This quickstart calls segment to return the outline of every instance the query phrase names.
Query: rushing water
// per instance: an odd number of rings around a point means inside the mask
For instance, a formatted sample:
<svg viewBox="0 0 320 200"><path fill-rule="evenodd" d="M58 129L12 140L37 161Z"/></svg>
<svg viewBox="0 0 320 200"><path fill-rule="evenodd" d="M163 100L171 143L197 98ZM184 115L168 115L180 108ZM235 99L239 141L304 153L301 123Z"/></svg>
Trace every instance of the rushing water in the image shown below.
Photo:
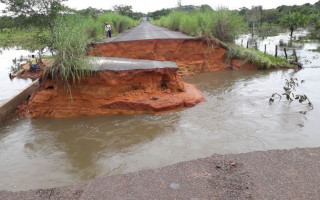
<svg viewBox="0 0 320 200"><path fill-rule="evenodd" d="M109 175L130 172L144 169L161 167L183 161L209 156L215 153L239 153L259 150L280 149L285 149L297 147L320 147L319 125L320 109L320 95L319 91L320 79L320 68L311 68L296 72L292 70L282 71L226 71L202 74L187 78L187 82L193 83L204 92L207 101L194 107L176 112L156 115L115 115L111 116L63 119L21 119L16 117L9 120L0 127L0 189L11 190L24 190L36 188L46 188L77 183L98 176ZM305 114L299 114L300 111L308 110L305 106L298 103L276 102L270 106L268 102L270 95L275 92L281 93L284 82L283 73L288 77L293 76L307 81L300 86L298 91L307 95L314 105L315 109Z"/></svg>
<svg viewBox="0 0 320 200"><path fill-rule="evenodd" d="M10 80L9 75L11 71L12 61L14 58L18 58L21 56L25 56L30 55L30 52L25 50L17 50L16 48L4 49L0 48L0 64L1 62L0 69L0 93L1 91L0 98L0 104L7 100L16 94L24 88L30 83L33 82L29 79L17 79Z"/></svg>

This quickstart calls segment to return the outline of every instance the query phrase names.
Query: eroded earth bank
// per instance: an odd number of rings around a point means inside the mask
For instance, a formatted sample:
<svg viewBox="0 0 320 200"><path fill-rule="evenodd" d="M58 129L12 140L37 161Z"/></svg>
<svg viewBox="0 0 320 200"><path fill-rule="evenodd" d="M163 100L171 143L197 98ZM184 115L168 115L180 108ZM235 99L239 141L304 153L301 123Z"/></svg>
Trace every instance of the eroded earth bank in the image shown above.
<svg viewBox="0 0 320 200"><path fill-rule="evenodd" d="M147 62L162 61L172 61L176 63L178 67L172 68L158 67L152 68L139 68L123 70L118 70L117 66L121 66L121 62L115 62L115 67L111 70L99 70L92 76L81 80L81 83L70 84L71 86L72 98L68 92L64 84L48 79L41 82L41 88L32 95L26 107L29 116L34 117L45 117L52 118L90 116L114 114L157 113L180 109L186 107L190 107L205 101L203 94L193 85L183 82L180 75L191 75L196 73L231 69L235 68L252 69L256 69L256 67L250 64L241 65L241 61L233 60L226 62L226 56L227 48L214 40L198 39L190 38L192 39L157 39L137 41L116 42L93 44L89 50L89 55L95 57L112 57L150 60Z"/></svg>

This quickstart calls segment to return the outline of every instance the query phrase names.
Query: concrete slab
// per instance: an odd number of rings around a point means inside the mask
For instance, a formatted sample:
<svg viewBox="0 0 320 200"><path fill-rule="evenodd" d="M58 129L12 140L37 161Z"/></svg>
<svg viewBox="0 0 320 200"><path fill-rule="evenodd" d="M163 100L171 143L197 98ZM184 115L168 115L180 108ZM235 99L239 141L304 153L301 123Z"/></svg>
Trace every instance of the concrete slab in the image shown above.
<svg viewBox="0 0 320 200"><path fill-rule="evenodd" d="M138 59L134 59L103 57L93 57L91 58L95 66L91 69L94 71L101 71L105 70L120 71L130 70L145 69L169 68L173 68L178 69L178 67L175 62L163 61L143 60Z"/></svg>

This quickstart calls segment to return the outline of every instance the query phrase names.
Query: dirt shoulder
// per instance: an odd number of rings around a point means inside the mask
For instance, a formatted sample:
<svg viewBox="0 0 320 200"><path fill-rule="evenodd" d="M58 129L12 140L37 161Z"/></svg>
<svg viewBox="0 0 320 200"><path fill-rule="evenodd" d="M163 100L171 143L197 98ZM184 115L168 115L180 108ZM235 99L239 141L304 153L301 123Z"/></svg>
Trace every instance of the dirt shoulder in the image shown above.
<svg viewBox="0 0 320 200"><path fill-rule="evenodd" d="M41 190L34 190L22 192L8 192L4 191L0 192L0 199L193 199L191 200L202 199L317 199L320 195L320 148L305 148L307 149L278 150L240 154L216 155L207 158L184 162L158 169L144 170L133 173L98 178L79 184L73 186Z"/></svg>

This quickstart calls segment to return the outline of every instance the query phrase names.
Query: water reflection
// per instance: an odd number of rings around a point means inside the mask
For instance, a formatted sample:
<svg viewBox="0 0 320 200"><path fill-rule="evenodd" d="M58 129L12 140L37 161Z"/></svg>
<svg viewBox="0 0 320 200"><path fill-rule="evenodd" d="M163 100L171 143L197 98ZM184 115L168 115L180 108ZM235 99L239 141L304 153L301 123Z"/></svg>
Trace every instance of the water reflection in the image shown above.
<svg viewBox="0 0 320 200"><path fill-rule="evenodd" d="M197 106L177 112L158 115L121 115L98 117L63 119L13 119L6 122L0 129L0 189L15 190L23 190L37 188L44 188L72 184L98 176L131 172L143 169L162 167L182 161L209 156L215 153L237 153L260 150L283 149L298 147L311 147L320 146L320 140L318 119L320 115L320 95L318 91L320 69L305 69L296 72L292 70L276 71L226 71L202 74L186 78L187 82L193 83L204 92L207 101ZM268 100L271 94L275 92L281 93L284 82L283 73L307 81L299 87L297 92L305 93L310 99L314 105L315 109L305 115L299 113L305 106L298 103L277 102L270 106Z"/></svg>
<svg viewBox="0 0 320 200"><path fill-rule="evenodd" d="M10 81L9 74L11 71L12 61L13 59L22 56L26 56L32 54L28 51L24 50L16 50L15 48L5 49L1 49L0 47L0 59L1 63L0 68L0 92L1 90L0 97L0 104L15 95L24 88L30 83L33 82L29 79L18 79L16 78Z"/></svg>

